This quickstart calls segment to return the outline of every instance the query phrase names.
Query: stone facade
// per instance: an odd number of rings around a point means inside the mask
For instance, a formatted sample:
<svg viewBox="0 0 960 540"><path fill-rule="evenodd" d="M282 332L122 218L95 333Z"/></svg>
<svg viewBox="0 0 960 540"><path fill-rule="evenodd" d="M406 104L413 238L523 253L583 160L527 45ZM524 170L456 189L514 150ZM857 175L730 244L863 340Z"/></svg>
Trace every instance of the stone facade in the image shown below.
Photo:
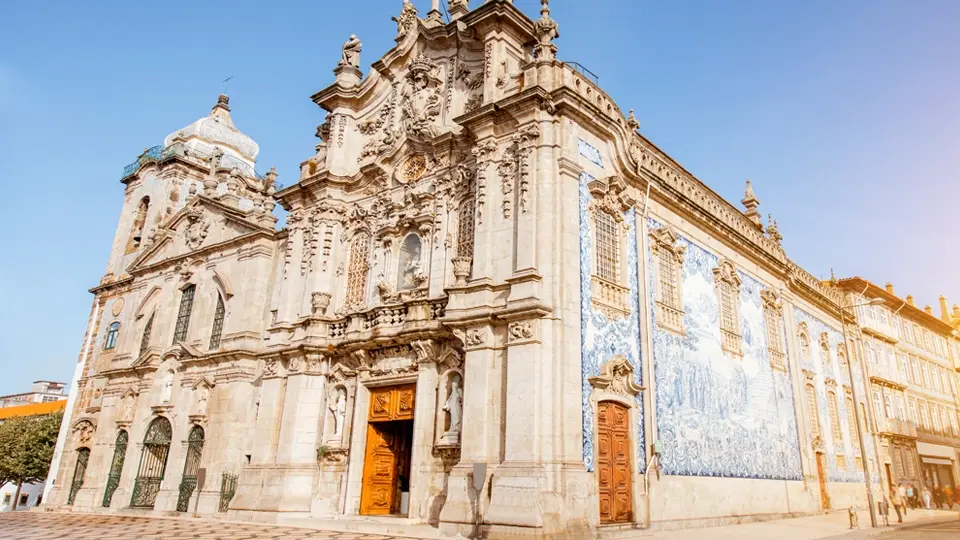
<svg viewBox="0 0 960 540"><path fill-rule="evenodd" d="M868 440L865 462L845 409L845 388L865 396L865 375L856 361L852 383L844 370L840 291L816 279L787 258L774 220L764 226L750 184L741 210L724 201L640 134L634 113L625 114L587 75L556 59L558 27L545 0L535 21L507 0L490 0L471 9L464 0L450 1L451 23L444 23L435 0L425 19L403 0L395 44L364 77L359 68L362 44L355 35L345 43L333 84L311 97L328 115L316 131L320 141L289 188L254 172L257 145L234 127L223 95L209 116L168 136L163 145L146 152L124 172L126 196L106 276L96 288L68 429L48 504L65 506L79 448L90 449L90 464L72 506L97 511L189 511L262 521L353 519L364 514L397 514L445 533L470 535L478 518L487 537L589 538L635 527L665 528L778 517L866 503L861 468L871 465L877 485L875 446ZM275 230L274 200L289 212L285 228ZM486 464L483 490L475 491L475 464Z"/></svg>

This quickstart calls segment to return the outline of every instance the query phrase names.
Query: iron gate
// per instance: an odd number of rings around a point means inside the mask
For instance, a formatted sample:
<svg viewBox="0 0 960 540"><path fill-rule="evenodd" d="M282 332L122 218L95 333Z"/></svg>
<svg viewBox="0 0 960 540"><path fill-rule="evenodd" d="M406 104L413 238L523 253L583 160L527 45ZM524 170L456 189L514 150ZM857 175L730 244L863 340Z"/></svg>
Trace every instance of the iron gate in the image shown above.
<svg viewBox="0 0 960 540"><path fill-rule="evenodd" d="M221 485L219 507L219 512L223 513L227 512L230 503L236 491L238 478L238 475L223 473Z"/></svg>
<svg viewBox="0 0 960 540"><path fill-rule="evenodd" d="M194 426L189 433L187 450L182 479L179 488L179 496L177 506L177 512L186 512L188 509L190 498L197 485L197 475L200 467L200 463L204 442L204 430L199 426Z"/></svg>
<svg viewBox="0 0 960 540"><path fill-rule="evenodd" d="M68 499L68 505L73 505L77 493L82 486L87 466L89 460L90 450L89 448L80 448L77 452L77 459Z"/></svg>
<svg viewBox="0 0 960 540"><path fill-rule="evenodd" d="M172 430L170 422L166 418L158 417L149 425L144 438L143 447L140 464L131 499L131 507L146 508L153 508L164 475L172 437Z"/></svg>
<svg viewBox="0 0 960 540"><path fill-rule="evenodd" d="M122 429L117 436L115 444L115 449L110 470L107 481L106 489L103 497L102 506L108 508L111 504L112 498L119 484L128 443L128 432Z"/></svg>

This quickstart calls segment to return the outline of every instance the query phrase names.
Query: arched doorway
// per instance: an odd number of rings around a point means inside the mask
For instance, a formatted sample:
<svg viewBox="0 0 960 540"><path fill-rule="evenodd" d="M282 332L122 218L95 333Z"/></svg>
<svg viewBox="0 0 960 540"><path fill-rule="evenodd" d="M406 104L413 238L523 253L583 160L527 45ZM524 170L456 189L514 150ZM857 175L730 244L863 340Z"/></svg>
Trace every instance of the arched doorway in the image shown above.
<svg viewBox="0 0 960 540"><path fill-rule="evenodd" d="M128 432L121 429L116 438L115 445L115 449L107 481L107 484L102 503L102 507L110 507L113 495L119 485L121 475L128 443Z"/></svg>
<svg viewBox="0 0 960 540"><path fill-rule="evenodd" d="M144 437L141 459L131 501L131 507L144 508L153 508L164 475L172 437L172 428L170 423L165 417L158 417L151 422Z"/></svg>
<svg viewBox="0 0 960 540"><path fill-rule="evenodd" d="M625 523L633 521L630 438L630 417L628 407L615 401L602 401L597 404L597 441L596 472L598 479L598 494L601 523Z"/></svg>
<svg viewBox="0 0 960 540"><path fill-rule="evenodd" d="M198 426L194 426L189 433L187 450L182 479L179 488L179 496L177 506L177 512L186 512L193 492L197 485L197 478L204 442L204 431L202 427Z"/></svg>
<svg viewBox="0 0 960 540"><path fill-rule="evenodd" d="M77 458L67 503L69 505L73 505L77 493L82 486L88 462L89 461L90 449L85 447L77 450Z"/></svg>

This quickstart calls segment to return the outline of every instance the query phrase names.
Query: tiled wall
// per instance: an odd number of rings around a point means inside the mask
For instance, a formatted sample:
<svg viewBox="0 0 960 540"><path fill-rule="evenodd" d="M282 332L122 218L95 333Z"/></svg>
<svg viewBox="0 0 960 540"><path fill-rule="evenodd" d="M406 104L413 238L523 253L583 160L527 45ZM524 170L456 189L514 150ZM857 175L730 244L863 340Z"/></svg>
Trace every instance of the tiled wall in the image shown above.
<svg viewBox="0 0 960 540"><path fill-rule="evenodd" d="M843 343L841 333L804 310L794 307L794 319L798 327L791 330L796 336L802 323L806 324L810 342L810 354L801 358L799 364L802 369L815 373L814 382L816 393L821 436L827 460L829 480L835 482L863 482L863 473L856 470L855 457L860 456L860 448L855 443L856 425L848 426L844 385L849 385L848 369L840 364L837 352ZM827 391L825 381L828 377L835 380L838 412L843 440L835 441L833 437L827 403ZM870 403L862 382L862 374L859 366L856 362L853 367L857 396L862 403ZM820 351L820 335L827 332L829 347L829 363L825 364ZM864 441L869 460L875 455L871 438L865 434ZM846 467L843 471L838 469L836 455L845 454ZM874 467L874 481L879 481Z"/></svg>
<svg viewBox="0 0 960 540"><path fill-rule="evenodd" d="M682 298L685 332L683 336L657 328L654 318L654 376L656 384L656 411L659 442L663 445L662 465L666 474L724 477L777 479L800 479L802 475L793 395L789 374L771 368L760 291L765 288L763 284L742 272L737 272L742 281L740 296L740 328L743 338L743 357L735 357L722 350L717 296L715 291L713 271L720 259L714 254L682 237L680 241L686 247L682 275ZM655 271L649 273L650 308L655 319ZM653 268L649 240L645 239L648 268ZM654 228L662 226L651 218L647 226Z"/></svg>
<svg viewBox="0 0 960 540"><path fill-rule="evenodd" d="M589 401L592 390L587 378L599 375L601 366L608 360L617 355L625 357L633 366L637 383L641 385L640 342L637 261L636 214L633 208L626 211L624 217L627 228L626 254L627 285L630 289L629 300L630 315L618 320L610 320L592 305L591 274L593 263L591 240L589 205L592 197L586 185L594 178L585 173L580 176L579 195L581 287L581 320L583 447L583 459L588 470L593 472L594 460L594 424L595 414ZM636 400L638 410L636 432L637 463L636 471L645 470L645 461L642 393Z"/></svg>

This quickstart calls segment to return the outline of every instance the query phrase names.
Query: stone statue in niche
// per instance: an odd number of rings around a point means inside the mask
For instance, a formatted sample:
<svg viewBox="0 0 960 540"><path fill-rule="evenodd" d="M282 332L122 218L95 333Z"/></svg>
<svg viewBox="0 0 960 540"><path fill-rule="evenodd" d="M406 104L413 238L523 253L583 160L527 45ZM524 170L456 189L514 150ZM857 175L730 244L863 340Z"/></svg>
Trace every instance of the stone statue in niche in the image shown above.
<svg viewBox="0 0 960 540"><path fill-rule="evenodd" d="M418 288L424 281L424 274L422 270L422 242L419 236L415 234L410 234L404 240L400 249L398 273L397 290L408 290Z"/></svg>
<svg viewBox="0 0 960 540"><path fill-rule="evenodd" d="M345 389L341 388L337 390L337 398L333 408L334 426L334 437L341 437L343 429L346 410L346 394Z"/></svg>
<svg viewBox="0 0 960 540"><path fill-rule="evenodd" d="M127 394L123 399L123 407L121 415L121 420L130 421L133 419L134 409L134 396L131 394Z"/></svg>
<svg viewBox="0 0 960 540"><path fill-rule="evenodd" d="M172 400L173 384L174 375L172 371L167 371L164 375L162 382L161 396L160 403L168 403Z"/></svg>
<svg viewBox="0 0 960 540"><path fill-rule="evenodd" d="M342 57L338 65L359 68L360 60L360 54L362 51L362 44L356 35L351 35L348 41L343 44L342 51Z"/></svg>
<svg viewBox="0 0 960 540"><path fill-rule="evenodd" d="M459 433L461 429L462 405L463 393L462 395L460 376L455 376L451 379L449 395L442 409L447 412L449 416L449 426L441 439L445 442L456 443L459 439Z"/></svg>
<svg viewBox="0 0 960 540"><path fill-rule="evenodd" d="M205 415L207 412L208 396L208 392L207 388L199 388L197 391L197 397L194 409L194 413L198 415Z"/></svg>

